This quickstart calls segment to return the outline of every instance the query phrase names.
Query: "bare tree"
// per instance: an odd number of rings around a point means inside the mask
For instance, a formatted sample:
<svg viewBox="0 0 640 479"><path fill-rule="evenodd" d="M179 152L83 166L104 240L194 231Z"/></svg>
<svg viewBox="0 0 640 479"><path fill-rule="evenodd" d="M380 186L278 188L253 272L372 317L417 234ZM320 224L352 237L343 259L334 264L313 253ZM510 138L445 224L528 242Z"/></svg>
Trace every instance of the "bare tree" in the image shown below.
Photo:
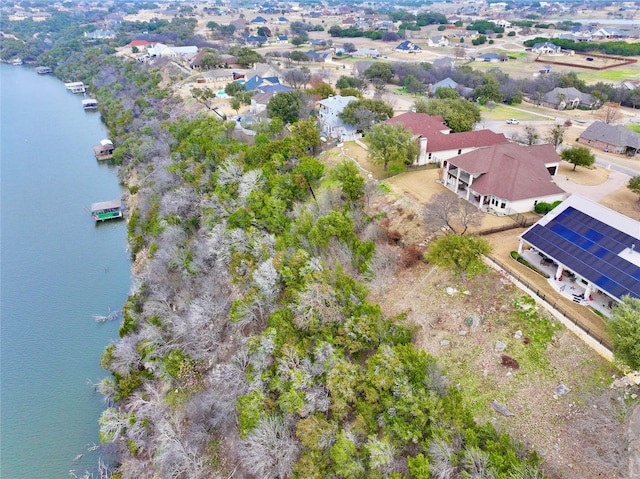
<svg viewBox="0 0 640 479"><path fill-rule="evenodd" d="M563 143L565 133L566 129L560 124L556 124L549 130L545 139L549 143L553 145L557 151L558 146Z"/></svg>
<svg viewBox="0 0 640 479"><path fill-rule="evenodd" d="M607 102L598 110L596 115L598 119L602 121L607 124L612 123L619 118L620 114L620 104L612 102Z"/></svg>
<svg viewBox="0 0 640 479"><path fill-rule="evenodd" d="M454 194L448 191L444 191L434 195L426 206L424 214L425 228L429 231L435 231L444 228L448 228L453 231L455 231L451 223L453 218L459 212L459 198Z"/></svg>
<svg viewBox="0 0 640 479"><path fill-rule="evenodd" d="M464 235L470 225L476 227L480 226L485 215L482 211L469 202L464 200L459 200L459 209L457 213L456 218L463 228L461 235Z"/></svg>
<svg viewBox="0 0 640 479"><path fill-rule="evenodd" d="M311 79L311 73L308 67L302 67L296 69L290 70L285 73L284 78L285 82L289 84L293 88L297 90L305 88Z"/></svg>
<svg viewBox="0 0 640 479"><path fill-rule="evenodd" d="M289 424L284 418L270 416L262 419L256 427L242 443L241 456L242 462L251 475L264 479L277 479L289 477L293 471L292 467L298 457L300 446L295 436L295 428L293 424Z"/></svg>
<svg viewBox="0 0 640 479"><path fill-rule="evenodd" d="M539 137L539 135L537 131L533 126L527 125L524 129L525 137L527 146L528 145L534 145L536 144Z"/></svg>

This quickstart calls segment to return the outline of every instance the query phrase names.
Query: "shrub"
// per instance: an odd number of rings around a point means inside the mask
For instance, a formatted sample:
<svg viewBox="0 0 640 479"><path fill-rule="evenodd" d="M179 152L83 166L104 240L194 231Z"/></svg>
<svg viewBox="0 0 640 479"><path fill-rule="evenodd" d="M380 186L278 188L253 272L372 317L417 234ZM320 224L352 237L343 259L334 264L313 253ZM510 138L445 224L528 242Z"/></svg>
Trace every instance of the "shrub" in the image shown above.
<svg viewBox="0 0 640 479"><path fill-rule="evenodd" d="M539 214L545 214L552 210L562 202L560 200L551 204L544 202L540 202L535 205L535 212Z"/></svg>
<svg viewBox="0 0 640 479"><path fill-rule="evenodd" d="M520 366L518 362L514 359L507 355L503 354L502 356L501 354L501 364L506 367L514 370L518 370Z"/></svg>
<svg viewBox="0 0 640 479"><path fill-rule="evenodd" d="M400 262L403 267L408 269L415 265L418 262L422 260L424 254L424 250L420 247L418 245L412 244L403 249L400 256Z"/></svg>

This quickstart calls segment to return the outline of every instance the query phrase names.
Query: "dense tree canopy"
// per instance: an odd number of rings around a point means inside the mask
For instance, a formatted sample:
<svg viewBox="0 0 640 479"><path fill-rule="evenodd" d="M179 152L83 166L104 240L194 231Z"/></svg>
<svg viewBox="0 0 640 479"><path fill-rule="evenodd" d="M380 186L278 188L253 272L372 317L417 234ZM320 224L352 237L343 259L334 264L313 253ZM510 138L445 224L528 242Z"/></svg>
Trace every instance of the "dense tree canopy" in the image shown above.
<svg viewBox="0 0 640 479"><path fill-rule="evenodd" d="M340 116L343 121L348 124L357 126L359 130L368 130L374 123L383 121L393 116L393 109L381 100L363 98L349 103L344 109Z"/></svg>
<svg viewBox="0 0 640 479"><path fill-rule="evenodd" d="M615 305L612 312L612 317L606 323L608 332L613 342L613 351L615 357L631 369L635 371L640 371L640 299L626 296L622 300L622 302Z"/></svg>
<svg viewBox="0 0 640 479"><path fill-rule="evenodd" d="M300 114L300 110L302 106L302 98L300 92L294 90L287 92L279 92L270 99L267 105L267 112L271 118L278 117L285 123L293 123L298 120Z"/></svg>
<svg viewBox="0 0 640 479"><path fill-rule="evenodd" d="M461 99L433 99L428 101L424 107L424 112L430 115L441 115L444 119L448 127L454 132L461 132L473 130L474 125L480 121L481 117L479 109L476 105L468 101Z"/></svg>
<svg viewBox="0 0 640 479"><path fill-rule="evenodd" d="M369 157L373 164L382 164L386 172L388 165L397 166L403 166L412 164L415 160L418 152L417 144L413 137L412 133L401 125L395 126L384 122L373 125L367 134L367 139L369 147Z"/></svg>

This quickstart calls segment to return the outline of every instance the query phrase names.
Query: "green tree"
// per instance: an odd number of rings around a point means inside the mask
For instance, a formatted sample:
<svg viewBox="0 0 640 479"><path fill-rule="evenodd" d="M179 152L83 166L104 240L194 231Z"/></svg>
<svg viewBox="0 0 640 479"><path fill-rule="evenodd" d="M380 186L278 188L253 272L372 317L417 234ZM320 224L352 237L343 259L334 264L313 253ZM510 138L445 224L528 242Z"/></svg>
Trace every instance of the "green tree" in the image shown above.
<svg viewBox="0 0 640 479"><path fill-rule="evenodd" d="M352 161L344 160L333 168L330 173L330 177L340 182L343 193L352 200L356 200L360 198L364 195L365 181L358 168Z"/></svg>
<svg viewBox="0 0 640 479"><path fill-rule="evenodd" d="M477 87L474 91L473 95L475 99L481 100L481 102L485 103L489 101L502 102L503 96L500 90L498 82L495 78L489 75L485 75L485 83Z"/></svg>
<svg viewBox="0 0 640 479"><path fill-rule="evenodd" d="M411 132L400 125L396 126L386 123L379 123L371 127L367 136L369 143L369 157L372 162L376 164L382 164L386 172L388 165L403 165L413 163L418 153L418 148Z"/></svg>
<svg viewBox="0 0 640 479"><path fill-rule="evenodd" d="M364 89L366 86L365 82L359 78L346 76L341 76L336 83L336 87L342 90L346 88L352 88L360 90Z"/></svg>
<svg viewBox="0 0 640 479"><path fill-rule="evenodd" d="M300 110L302 106L302 98L300 92L293 90L294 91L283 92L279 92L270 99L267 108L267 112L271 118L278 117L285 123L293 123L298 120L300 114Z"/></svg>
<svg viewBox="0 0 640 479"><path fill-rule="evenodd" d="M630 190L634 193L640 195L640 176L635 176L628 181L627 188Z"/></svg>
<svg viewBox="0 0 640 479"><path fill-rule="evenodd" d="M634 371L640 370L640 299L626 296L622 298L622 302L614 306L612 310L612 318L606 322L607 330L613 342L613 352L615 357Z"/></svg>
<svg viewBox="0 0 640 479"><path fill-rule="evenodd" d="M319 130L315 120L313 119L302 119L291 125L292 136L305 154L310 150L315 153L315 149L321 144Z"/></svg>
<svg viewBox="0 0 640 479"><path fill-rule="evenodd" d="M370 99L358 99L360 100L350 102L339 116L345 123L357 126L359 130L367 130L373 123L383 121L393 116L393 109L382 100Z"/></svg>
<svg viewBox="0 0 640 479"><path fill-rule="evenodd" d="M335 95L335 91L328 83L320 82L309 90L309 92L320 97L321 99L325 99Z"/></svg>
<svg viewBox="0 0 640 479"><path fill-rule="evenodd" d="M392 65L387 63L382 62L372 63L372 65L364 71L364 76L368 79L373 81L378 80L387 83L390 81L393 76L394 72Z"/></svg>
<svg viewBox="0 0 640 479"><path fill-rule="evenodd" d="M464 278L473 276L486 269L481 256L491 253L491 247L487 240L478 237L470 236L462 236L454 234L450 234L436 240L430 244L429 248L425 256L428 261L436 265L452 268Z"/></svg>
<svg viewBox="0 0 640 479"><path fill-rule="evenodd" d="M459 132L472 131L475 124L481 120L480 110L475 104L463 99L459 99L455 100L451 99L432 99L427 102L425 112L430 115L441 115L444 119L446 124L454 132Z"/></svg>
<svg viewBox="0 0 640 479"><path fill-rule="evenodd" d="M240 92L244 92L245 90L245 86L243 83L239 83L239 82L234 81L229 83L225 86L225 90L224 90L226 94L233 97L235 96Z"/></svg>
<svg viewBox="0 0 640 479"><path fill-rule="evenodd" d="M244 47L240 48L236 55L237 61L241 66L246 67L252 67L256 63L262 62L264 61L263 57L249 47Z"/></svg>
<svg viewBox="0 0 640 479"><path fill-rule="evenodd" d="M300 63L309 61L309 59L305 53L301 51L292 51L290 55L290 59L293 61Z"/></svg>
<svg viewBox="0 0 640 479"><path fill-rule="evenodd" d="M435 98L442 99L458 99L460 96L458 92L454 88L448 87L440 87L436 89L434 94Z"/></svg>
<svg viewBox="0 0 640 479"><path fill-rule="evenodd" d="M573 147L563 150L560 155L563 160L568 162L574 165L573 170L575 170L577 166L581 166L589 168L595 163L595 156L588 147L581 146Z"/></svg>

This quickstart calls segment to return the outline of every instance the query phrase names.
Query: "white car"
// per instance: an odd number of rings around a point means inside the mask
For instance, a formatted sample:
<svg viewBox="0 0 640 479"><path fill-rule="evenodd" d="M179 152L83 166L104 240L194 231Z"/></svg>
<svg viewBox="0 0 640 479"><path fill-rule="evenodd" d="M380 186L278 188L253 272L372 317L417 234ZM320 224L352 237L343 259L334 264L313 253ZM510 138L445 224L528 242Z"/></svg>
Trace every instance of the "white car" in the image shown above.
<svg viewBox="0 0 640 479"><path fill-rule="evenodd" d="M505 121L507 122L505 123L510 124L516 125L520 123L519 120L515 119L509 119Z"/></svg>

